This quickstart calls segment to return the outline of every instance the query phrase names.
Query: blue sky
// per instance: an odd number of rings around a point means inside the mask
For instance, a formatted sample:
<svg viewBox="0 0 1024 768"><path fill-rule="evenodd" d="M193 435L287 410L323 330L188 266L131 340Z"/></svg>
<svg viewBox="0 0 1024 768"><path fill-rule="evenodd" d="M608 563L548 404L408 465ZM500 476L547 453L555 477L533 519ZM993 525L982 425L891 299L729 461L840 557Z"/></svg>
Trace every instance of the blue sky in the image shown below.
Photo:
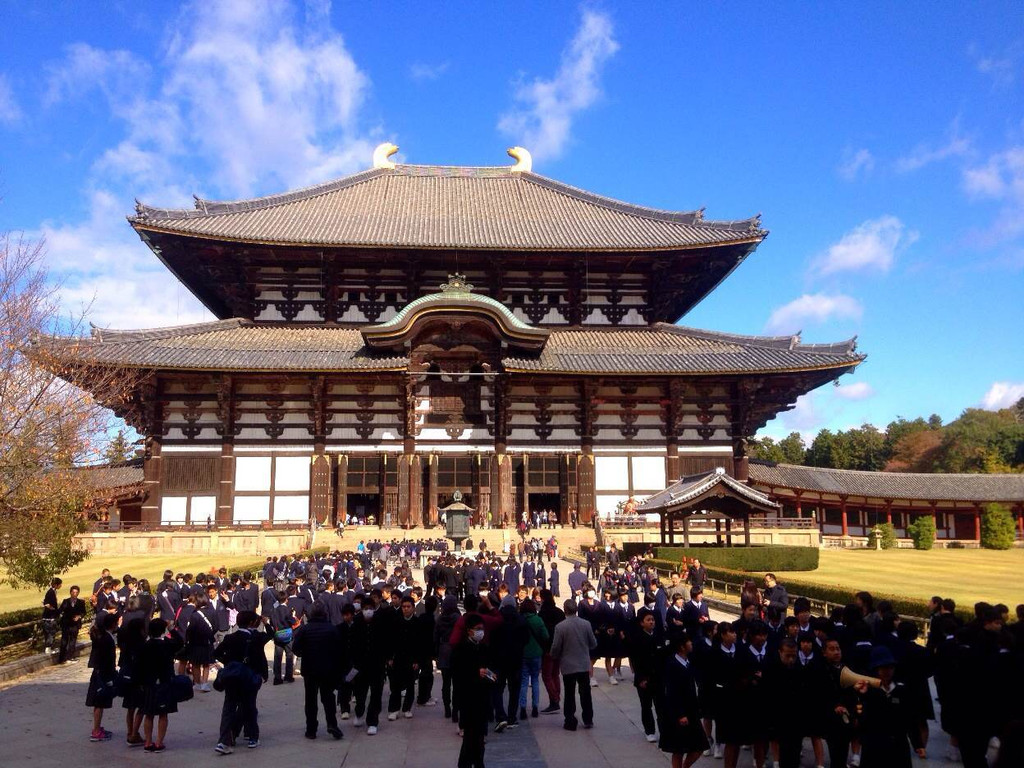
<svg viewBox="0 0 1024 768"><path fill-rule="evenodd" d="M803 333L804 341L835 341L855 335L870 359L838 388L825 387L770 424L766 434L813 431L936 413L950 421L968 406L1000 407L1024 395L1024 4L850 3L819 8L804 4L649 4L282 3L241 1L176 4L5 3L0 10L0 226L46 237L51 270L64 282L64 299L70 312L87 305L97 325L136 327L198 321L208 316L159 264L124 222L135 197L157 205L190 205L192 194L222 199L254 196L321 181L368 167L373 146L387 139L399 145L405 162L474 165L510 163L504 148L517 143L532 149L538 173L630 202L683 211L705 206L710 218L741 218L760 211L771 234L757 252L682 322L695 326L745 333Z"/></svg>

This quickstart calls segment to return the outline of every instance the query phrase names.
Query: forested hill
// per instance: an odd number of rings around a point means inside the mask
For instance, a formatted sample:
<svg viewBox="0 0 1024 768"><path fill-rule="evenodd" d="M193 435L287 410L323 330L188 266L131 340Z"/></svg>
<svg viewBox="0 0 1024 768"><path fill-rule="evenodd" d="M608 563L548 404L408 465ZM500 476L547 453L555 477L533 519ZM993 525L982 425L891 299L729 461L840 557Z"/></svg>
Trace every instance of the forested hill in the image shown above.
<svg viewBox="0 0 1024 768"><path fill-rule="evenodd" d="M891 422L883 431L869 424L843 431L821 430L808 447L797 431L778 441L765 437L751 440L750 457L781 463L842 469L937 473L1001 473L1024 472L1024 397L1012 407L997 411L968 408L956 420L944 425L938 416L908 420L901 417Z"/></svg>

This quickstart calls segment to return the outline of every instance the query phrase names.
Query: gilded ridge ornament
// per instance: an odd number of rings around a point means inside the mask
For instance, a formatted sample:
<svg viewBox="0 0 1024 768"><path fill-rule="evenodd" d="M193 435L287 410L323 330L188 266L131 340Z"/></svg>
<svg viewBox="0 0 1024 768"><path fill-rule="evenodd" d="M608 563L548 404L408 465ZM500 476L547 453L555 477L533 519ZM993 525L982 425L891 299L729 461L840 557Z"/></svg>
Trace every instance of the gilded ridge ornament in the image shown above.
<svg viewBox="0 0 1024 768"><path fill-rule="evenodd" d="M385 142L378 145L375 149L373 155L373 169L395 169L395 163L388 158L398 152L399 147L389 142Z"/></svg>

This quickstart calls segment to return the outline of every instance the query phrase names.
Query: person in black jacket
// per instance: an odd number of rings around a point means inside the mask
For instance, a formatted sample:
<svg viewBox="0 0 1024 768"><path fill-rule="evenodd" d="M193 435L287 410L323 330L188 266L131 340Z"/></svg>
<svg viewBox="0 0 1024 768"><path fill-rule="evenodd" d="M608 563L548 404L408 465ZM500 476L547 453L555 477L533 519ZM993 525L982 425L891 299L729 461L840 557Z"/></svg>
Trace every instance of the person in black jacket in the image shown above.
<svg viewBox="0 0 1024 768"><path fill-rule="evenodd" d="M63 600L58 610L59 622L62 632L59 660L60 663L73 663L77 661L77 640L87 609L85 601L79 598L80 591L78 586L71 586L70 591L70 596Z"/></svg>
<svg viewBox="0 0 1024 768"><path fill-rule="evenodd" d="M655 621L654 612L642 607L639 614L638 625L634 627L628 642L628 655L634 683L640 703L642 723L648 743L657 741L655 715L660 716L662 709L662 674L665 665L664 642L655 631Z"/></svg>
<svg viewBox="0 0 1024 768"><path fill-rule="evenodd" d="M120 694L122 698L122 706L125 711L126 721L126 744L130 747L142 746L145 742L137 730L141 724L141 715L137 716L137 712L142 705L143 694L135 673L139 652L148 638L146 621L140 616L122 623L117 635L117 643L120 653L118 658L120 682Z"/></svg>
<svg viewBox="0 0 1024 768"><path fill-rule="evenodd" d="M762 592L762 604L765 611L774 607L779 611L779 615L784 617L788 611L789 601L787 590L782 585L778 584L775 574L771 573L767 573L764 578L765 589Z"/></svg>
<svg viewBox="0 0 1024 768"><path fill-rule="evenodd" d="M489 650L484 643L485 632L482 618L475 614L466 614L465 631L462 641L452 650L452 671L456 688L459 692L458 718L463 740L458 761L458 768L484 768L485 738L487 731L491 694L489 689L493 679L493 674L488 667Z"/></svg>
<svg viewBox="0 0 1024 768"><path fill-rule="evenodd" d="M295 630L292 646L294 653L302 659L302 673L305 691L306 738L315 739L318 726L317 696L322 703L328 732L337 740L344 736L338 725L335 698L335 691L338 685L341 669L346 665L343 656L344 649L338 629L330 623L325 605L318 603L311 608L308 623Z"/></svg>
<svg viewBox="0 0 1024 768"><path fill-rule="evenodd" d="M694 764L709 745L699 718L698 692L694 671L688 658L693 646L688 635L684 632L675 636L671 646L675 654L669 658L663 672L663 700L659 749L672 754L672 768L688 768Z"/></svg>
<svg viewBox="0 0 1024 768"><path fill-rule="evenodd" d="M44 639L44 653L48 655L55 653L54 647L58 625L59 611L59 602L57 592L61 587L63 582L58 578L54 578L43 599L42 628Z"/></svg>
<svg viewBox="0 0 1024 768"><path fill-rule="evenodd" d="M177 703L174 698L171 682L174 675L174 656L184 643L178 634L167 632L167 623L160 619L154 619L149 624L147 641L139 650L135 670L138 682L142 689L142 703L136 718L143 718L143 728L145 736L145 752L163 752L165 748L164 741L168 726L168 715L177 712ZM158 721L155 741L153 737L154 720Z"/></svg>
<svg viewBox="0 0 1024 768"><path fill-rule="evenodd" d="M499 611L502 621L491 633L489 641L492 656L490 668L497 673L497 679L492 687L492 701L497 731L501 732L507 727L516 727L518 723L517 716L517 707L521 685L521 673L523 653L529 637L529 631L514 605L503 605ZM508 692L507 710L504 695L506 687Z"/></svg>
<svg viewBox="0 0 1024 768"><path fill-rule="evenodd" d="M117 618L116 614L101 614L98 620L89 631L92 642L88 665L93 671L90 679L85 705L93 708L93 725L90 742L109 741L113 734L102 727L103 712L112 706L115 690L116 666L115 662L116 648L116 641L113 633L116 628Z"/></svg>
<svg viewBox="0 0 1024 768"><path fill-rule="evenodd" d="M254 610L239 612L236 621L237 631L227 635L214 651L214 658L225 667L222 672L231 681L224 683L224 701L221 718L219 742L215 749L219 754L230 754L240 733L245 733L250 749L259 746L259 733L257 699L259 689L268 678L268 667L264 647L271 637L261 630L261 619Z"/></svg>
<svg viewBox="0 0 1024 768"><path fill-rule="evenodd" d="M415 616L415 602L411 596L401 598L399 617L393 623L389 634L388 675L390 694L388 705L388 720L393 721L397 719L400 710L405 718L411 718L416 682L423 656L423 626Z"/></svg>
<svg viewBox="0 0 1024 768"><path fill-rule="evenodd" d="M294 682L293 672L294 666L294 654L290 635L298 623L294 608L284 591L278 591L275 596L276 605L271 609L270 618L270 628L274 636L273 685L279 685L283 682ZM294 597L294 585L290 585L288 589L290 594ZM284 677L282 677L282 658L285 662L284 669Z"/></svg>

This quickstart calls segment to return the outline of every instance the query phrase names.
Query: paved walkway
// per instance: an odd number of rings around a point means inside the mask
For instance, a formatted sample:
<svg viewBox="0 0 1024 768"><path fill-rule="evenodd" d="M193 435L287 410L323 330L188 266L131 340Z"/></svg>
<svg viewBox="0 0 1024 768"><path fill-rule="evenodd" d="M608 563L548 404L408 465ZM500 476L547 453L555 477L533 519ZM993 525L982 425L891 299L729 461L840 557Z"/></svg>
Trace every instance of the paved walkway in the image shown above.
<svg viewBox="0 0 1024 768"><path fill-rule="evenodd" d="M259 700L262 747L255 750L240 749L225 758L214 753L222 699L219 693L198 694L171 717L166 753L159 757L124 745L125 726L120 702L106 714L104 725L116 735L110 743L88 743L92 712L83 705L89 673L84 659L78 664L47 669L0 691L0 716L3 738L0 766L31 765L35 768L109 768L112 762L120 766L161 762L182 766L205 766L224 761L243 761L252 768L300 765L381 768L455 766L461 742L454 724L444 718L442 707L414 708L414 719L391 722L382 717L379 734L374 737L342 720L343 740L337 743L321 729L317 741L303 739L302 684L262 687ZM564 732L559 714L524 721L519 728L488 736L486 759L489 768L537 768L584 765L588 768L665 768L669 757L644 740L636 695L627 670L625 684L610 686L602 669L596 672L600 685L594 690L595 729ZM931 754L944 756L947 742L935 727ZM914 760L915 768L952 767L944 759ZM750 751L741 753L740 768L753 765ZM803 766L813 766L809 743L805 744ZM702 757L697 766L722 766L720 761ZM436 678L434 691L439 699L440 677ZM558 565L567 574L572 568L566 564Z"/></svg>

